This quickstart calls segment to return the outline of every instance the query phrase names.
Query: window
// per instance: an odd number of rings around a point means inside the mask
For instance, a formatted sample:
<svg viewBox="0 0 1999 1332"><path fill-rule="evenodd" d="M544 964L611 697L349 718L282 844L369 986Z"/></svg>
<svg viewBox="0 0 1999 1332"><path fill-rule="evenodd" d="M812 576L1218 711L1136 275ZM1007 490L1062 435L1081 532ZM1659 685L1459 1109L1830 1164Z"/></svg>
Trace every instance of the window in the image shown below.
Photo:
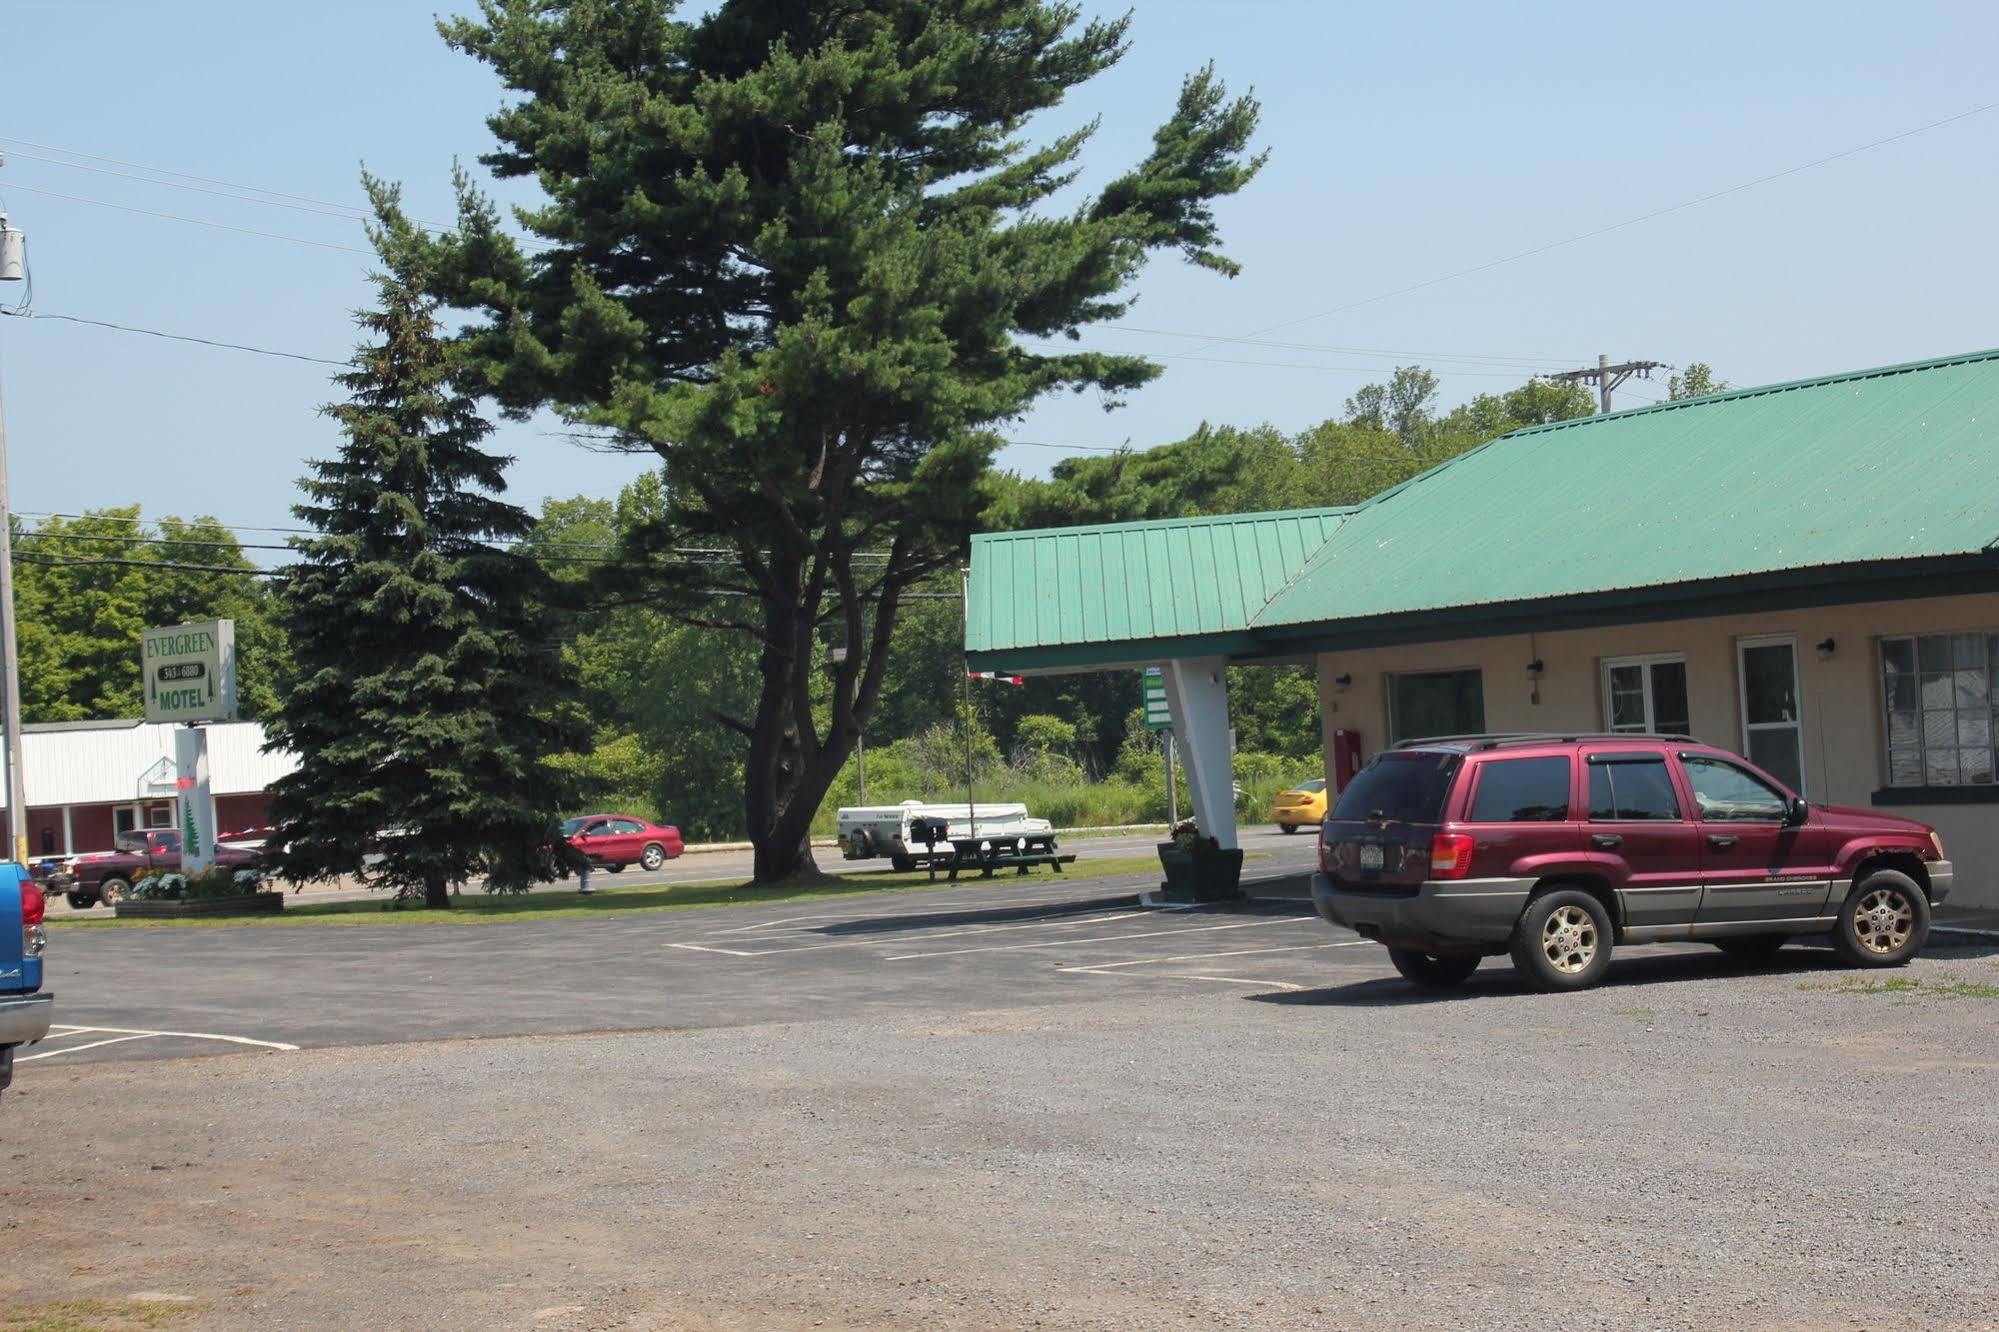
<svg viewBox="0 0 1999 1332"><path fill-rule="evenodd" d="M1995 781L1995 731L1999 729L1999 704L1995 704L1991 683L1999 669L1999 633L1958 633L1889 638L1880 641L1887 726L1889 786L1989 785Z"/></svg>
<svg viewBox="0 0 1999 1332"><path fill-rule="evenodd" d="M1469 822L1527 822L1562 821L1568 817L1571 764L1567 757L1488 760L1481 764Z"/></svg>
<svg viewBox="0 0 1999 1332"><path fill-rule="evenodd" d="M1753 762L1794 790L1805 791L1802 740L1794 640L1787 637L1740 638L1737 644L1744 734L1743 753Z"/></svg>
<svg viewBox="0 0 1999 1332"><path fill-rule="evenodd" d="M1715 758L1688 755L1682 759L1702 819L1711 822L1784 822L1788 811L1786 797L1740 767Z"/></svg>
<svg viewBox="0 0 1999 1332"><path fill-rule="evenodd" d="M1623 733L1681 735L1691 734L1685 660L1678 653L1607 659L1603 664L1603 705L1606 730Z"/></svg>
<svg viewBox="0 0 1999 1332"><path fill-rule="evenodd" d="M1338 820L1362 821L1374 816L1402 822L1433 823L1441 818L1445 796L1461 758L1454 753L1393 752L1380 755L1351 781L1340 796L1332 817Z"/></svg>
<svg viewBox="0 0 1999 1332"><path fill-rule="evenodd" d="M1294 789L1302 792L1317 793L1325 790L1327 784L1324 779L1313 779L1300 784Z"/></svg>
<svg viewBox="0 0 1999 1332"><path fill-rule="evenodd" d="M1420 738L1484 733L1485 725L1481 671L1465 670L1388 675L1391 743Z"/></svg>
<svg viewBox="0 0 1999 1332"><path fill-rule="evenodd" d="M611 820L607 831L617 834L628 835L642 833L645 829L645 825L635 820L622 818Z"/></svg>
<svg viewBox="0 0 1999 1332"><path fill-rule="evenodd" d="M1676 821L1682 817L1663 756L1626 757L1592 755L1589 760L1590 790L1590 819L1594 821Z"/></svg>
<svg viewBox="0 0 1999 1332"><path fill-rule="evenodd" d="M147 822L149 827L156 828L165 828L173 826L173 811L171 807L166 805L154 805L147 808Z"/></svg>

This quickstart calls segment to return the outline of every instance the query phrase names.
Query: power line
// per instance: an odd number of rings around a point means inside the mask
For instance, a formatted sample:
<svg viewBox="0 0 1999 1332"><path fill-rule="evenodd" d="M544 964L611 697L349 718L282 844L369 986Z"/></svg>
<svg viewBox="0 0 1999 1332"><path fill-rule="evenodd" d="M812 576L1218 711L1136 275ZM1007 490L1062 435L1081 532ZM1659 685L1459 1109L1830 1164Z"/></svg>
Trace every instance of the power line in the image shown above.
<svg viewBox="0 0 1999 1332"><path fill-rule="evenodd" d="M0 309L0 315L43 320L54 320L170 340L192 343L220 349L235 350L273 357L333 366L345 369L353 368L352 361L339 361L321 357L133 326L95 319L39 310Z"/></svg>
<svg viewBox="0 0 1999 1332"><path fill-rule="evenodd" d="M1391 357L1407 356L1437 360L1527 367L1537 365L1566 364L1579 358L1567 356L1552 356L1441 352L1324 345L1260 339L1253 336L1238 337L1209 333L1200 333L1114 324L1099 326L1110 331L1225 343L1340 354L1352 354Z"/></svg>
<svg viewBox="0 0 1999 1332"><path fill-rule="evenodd" d="M172 221L272 239L329 250L373 257L376 251L333 243L142 208L25 185L10 181L5 188Z"/></svg>
<svg viewBox="0 0 1999 1332"><path fill-rule="evenodd" d="M1984 104L1928 123L1702 195L1508 255L1346 303L1322 311L1258 328L1243 336L1251 338L1424 289L1503 266L1733 195L1961 121L1999 108L1999 102Z"/></svg>
<svg viewBox="0 0 1999 1332"><path fill-rule="evenodd" d="M54 532L39 528L22 532L22 540L150 546L176 546L301 553L298 545L166 536L115 535L70 531ZM524 549L539 544L531 538L490 542L492 548L546 563L584 563L625 566L633 563L617 543L551 542L546 544L552 551L583 550L614 552L610 555L584 556ZM724 547L680 547L670 547L661 552L694 563L725 563L734 559L736 552ZM36 518L118 522L145 524L154 520L118 515L35 514ZM216 526L233 531L292 532L316 538L330 535L313 529L256 528L246 525L238 527L212 519ZM888 561L889 552L857 551L850 557L868 564ZM27 517L26 511L14 511Z"/></svg>
<svg viewBox="0 0 1999 1332"><path fill-rule="evenodd" d="M184 180L332 209L342 209L355 215L357 220L367 217L369 210L356 205L270 189L167 168L161 168L4 135L0 135L0 142L15 144L27 148L124 167L158 176L169 176ZM16 156L58 165L92 170L77 164L15 151ZM448 232L456 227L412 217L416 223ZM172 186L171 181L147 181L151 183ZM245 202L267 202L266 200L246 199Z"/></svg>
<svg viewBox="0 0 1999 1332"><path fill-rule="evenodd" d="M1038 335L1023 335L1032 340L1049 344L1072 351L1104 355L1125 356L1141 355L1162 360L1185 360L1228 365L1294 369L1340 374L1380 375L1384 369L1380 366L1340 366L1213 357L1197 355L1198 350L1181 353L1139 353L1084 345ZM1441 369L1437 373L1444 376L1518 379L1522 377L1523 371Z"/></svg>
<svg viewBox="0 0 1999 1332"><path fill-rule="evenodd" d="M151 185L191 191L229 200L283 208L315 215L334 217L351 222L368 220L367 215L343 205L323 207L268 198L262 198L186 183L166 180L74 162L68 162L36 154L11 150L6 153L7 159L33 161Z"/></svg>

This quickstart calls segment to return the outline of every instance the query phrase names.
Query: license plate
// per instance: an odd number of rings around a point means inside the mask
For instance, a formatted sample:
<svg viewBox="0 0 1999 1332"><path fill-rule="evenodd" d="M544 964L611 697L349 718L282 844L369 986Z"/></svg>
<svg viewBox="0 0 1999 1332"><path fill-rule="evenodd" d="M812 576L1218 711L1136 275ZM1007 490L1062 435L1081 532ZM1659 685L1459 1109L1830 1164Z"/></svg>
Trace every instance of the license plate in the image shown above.
<svg viewBox="0 0 1999 1332"><path fill-rule="evenodd" d="M1357 861L1359 868L1366 870L1381 870L1384 865L1384 851L1382 845L1371 843L1362 843L1357 845Z"/></svg>

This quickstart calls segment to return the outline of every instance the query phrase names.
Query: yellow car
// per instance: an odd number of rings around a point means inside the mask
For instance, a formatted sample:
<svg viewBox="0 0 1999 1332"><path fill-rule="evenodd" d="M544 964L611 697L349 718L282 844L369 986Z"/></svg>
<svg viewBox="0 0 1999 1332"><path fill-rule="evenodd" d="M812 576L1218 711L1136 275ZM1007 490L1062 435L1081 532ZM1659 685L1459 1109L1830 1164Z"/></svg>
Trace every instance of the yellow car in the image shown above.
<svg viewBox="0 0 1999 1332"><path fill-rule="evenodd" d="M1315 779L1283 792L1276 797L1269 817L1286 834L1295 833L1300 826L1316 825L1323 821L1327 813L1326 780Z"/></svg>

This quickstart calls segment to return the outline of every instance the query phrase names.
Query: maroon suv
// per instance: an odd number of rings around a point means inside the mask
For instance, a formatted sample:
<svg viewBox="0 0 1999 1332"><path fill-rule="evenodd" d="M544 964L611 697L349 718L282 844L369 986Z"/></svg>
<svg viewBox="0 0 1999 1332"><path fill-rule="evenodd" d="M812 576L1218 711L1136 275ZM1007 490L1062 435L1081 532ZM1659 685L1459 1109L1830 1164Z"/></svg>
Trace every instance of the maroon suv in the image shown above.
<svg viewBox="0 0 1999 1332"><path fill-rule="evenodd" d="M1953 873L1936 832L1917 821L1868 811L1809 804L1742 758L1680 736L1481 736L1415 741L1381 754L1349 783L1323 825L1312 897L1322 918L1385 944L1398 971L1417 984L1443 988L1466 980L1484 956L1508 953L1525 981L1543 990L1579 989L1602 979L1614 944L1705 940L1734 955L1767 956L1796 935L1827 935L1844 959L1862 967L1903 965L1923 946L1933 908L1947 897Z"/></svg>

